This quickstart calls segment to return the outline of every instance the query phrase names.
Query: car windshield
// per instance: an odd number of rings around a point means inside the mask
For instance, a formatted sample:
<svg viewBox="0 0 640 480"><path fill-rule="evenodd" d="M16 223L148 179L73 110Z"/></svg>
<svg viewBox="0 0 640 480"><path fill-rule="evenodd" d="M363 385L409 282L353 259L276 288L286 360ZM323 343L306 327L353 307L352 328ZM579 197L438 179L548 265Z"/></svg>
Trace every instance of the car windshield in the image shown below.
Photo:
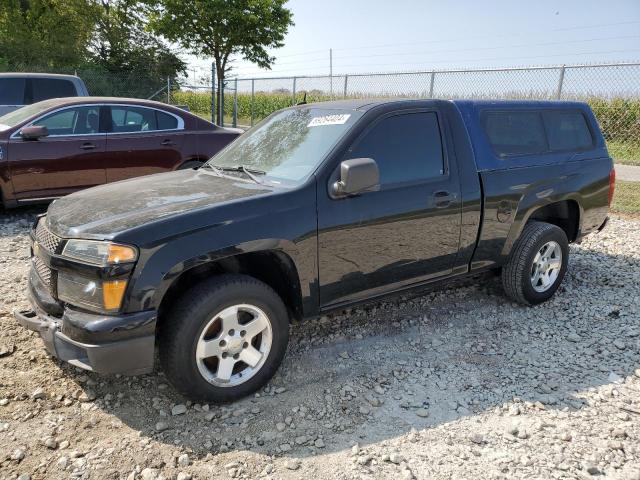
<svg viewBox="0 0 640 480"><path fill-rule="evenodd" d="M309 106L296 108L275 113L253 129L244 134L206 163L210 166L226 169L235 169L257 173L267 181L274 183L298 184L312 173L337 142L363 113L351 110L337 110Z"/></svg>
<svg viewBox="0 0 640 480"><path fill-rule="evenodd" d="M33 104L25 106L0 117L0 131L4 131L16 126L32 117L49 109L59 103L57 100L47 100Z"/></svg>

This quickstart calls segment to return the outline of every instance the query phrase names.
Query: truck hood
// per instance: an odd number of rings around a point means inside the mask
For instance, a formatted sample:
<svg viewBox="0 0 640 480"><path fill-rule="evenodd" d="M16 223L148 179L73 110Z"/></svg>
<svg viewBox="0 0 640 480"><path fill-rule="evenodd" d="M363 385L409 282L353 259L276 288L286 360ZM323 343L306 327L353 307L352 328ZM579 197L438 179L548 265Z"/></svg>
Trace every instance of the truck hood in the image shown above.
<svg viewBox="0 0 640 480"><path fill-rule="evenodd" d="M272 188L224 176L220 176L208 171L185 170L141 177L87 189L56 200L49 208L47 216L48 226L52 232L62 237L91 238L110 238L123 231L188 211L209 207L241 199L271 192Z"/></svg>

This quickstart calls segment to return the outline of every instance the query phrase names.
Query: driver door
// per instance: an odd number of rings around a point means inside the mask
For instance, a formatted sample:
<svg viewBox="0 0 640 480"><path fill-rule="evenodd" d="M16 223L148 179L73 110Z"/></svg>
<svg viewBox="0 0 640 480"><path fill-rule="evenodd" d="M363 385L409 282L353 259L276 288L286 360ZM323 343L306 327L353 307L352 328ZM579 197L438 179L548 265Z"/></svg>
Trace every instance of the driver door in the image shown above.
<svg viewBox="0 0 640 480"><path fill-rule="evenodd" d="M23 140L17 131L12 137L8 148L9 164L14 192L18 201L53 199L82 189L105 183L106 177L104 162L106 135L100 132L100 105L91 105L66 108L49 114L34 122L30 125L45 126L50 134L37 140Z"/></svg>

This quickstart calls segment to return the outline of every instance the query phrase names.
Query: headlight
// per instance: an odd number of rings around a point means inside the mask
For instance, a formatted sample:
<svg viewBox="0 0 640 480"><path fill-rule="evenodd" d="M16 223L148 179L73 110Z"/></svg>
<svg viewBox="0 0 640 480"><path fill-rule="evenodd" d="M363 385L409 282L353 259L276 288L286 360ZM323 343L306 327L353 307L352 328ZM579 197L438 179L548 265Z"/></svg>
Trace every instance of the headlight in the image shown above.
<svg viewBox="0 0 640 480"><path fill-rule="evenodd" d="M84 307L92 311L105 312L113 312L119 310L128 283L126 279L110 280L102 280L64 271L58 272L58 298L63 301L74 305Z"/></svg>
<svg viewBox="0 0 640 480"><path fill-rule="evenodd" d="M65 246L62 255L66 257L71 258L87 263L98 265L107 265L132 262L137 259L137 251L135 247L108 242L100 241L88 240L70 239Z"/></svg>
<svg viewBox="0 0 640 480"><path fill-rule="evenodd" d="M58 298L64 302L102 313L116 312L120 309L128 281L127 279L103 279L78 273L60 270L58 274L57 290ZM72 239L67 241L61 256L88 264L105 267L118 264L134 262L139 257L136 247L103 241Z"/></svg>

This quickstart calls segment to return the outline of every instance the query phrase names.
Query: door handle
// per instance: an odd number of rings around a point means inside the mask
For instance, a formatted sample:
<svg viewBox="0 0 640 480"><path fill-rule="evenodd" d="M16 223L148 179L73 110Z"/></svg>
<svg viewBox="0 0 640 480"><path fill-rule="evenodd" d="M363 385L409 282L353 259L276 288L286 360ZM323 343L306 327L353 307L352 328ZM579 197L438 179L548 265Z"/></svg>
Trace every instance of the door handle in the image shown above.
<svg viewBox="0 0 640 480"><path fill-rule="evenodd" d="M445 208L449 206L456 197L455 193L451 193L447 191L438 191L433 194L434 204L436 208Z"/></svg>
<svg viewBox="0 0 640 480"><path fill-rule="evenodd" d="M169 139L166 139L161 142L161 145L166 146L170 146L174 145L174 143L173 141Z"/></svg>
<svg viewBox="0 0 640 480"><path fill-rule="evenodd" d="M84 143L80 148L83 150L91 150L96 148L95 144L87 142L88 143Z"/></svg>

